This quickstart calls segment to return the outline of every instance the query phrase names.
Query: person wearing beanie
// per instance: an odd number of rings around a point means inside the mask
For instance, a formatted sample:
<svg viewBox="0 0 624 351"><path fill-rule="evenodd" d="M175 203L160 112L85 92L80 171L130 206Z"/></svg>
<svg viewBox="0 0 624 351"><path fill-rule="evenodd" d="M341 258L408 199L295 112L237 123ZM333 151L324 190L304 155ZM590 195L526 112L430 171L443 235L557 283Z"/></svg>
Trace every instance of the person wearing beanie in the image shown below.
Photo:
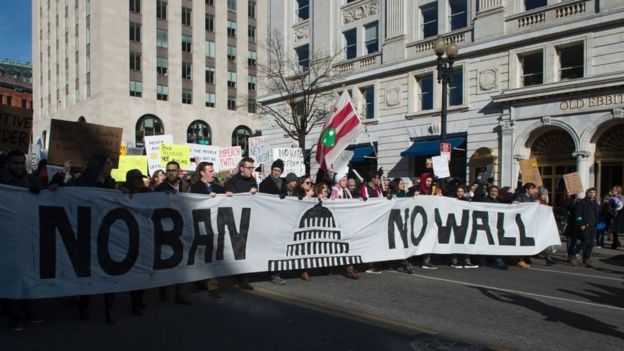
<svg viewBox="0 0 624 351"><path fill-rule="evenodd" d="M297 192L298 178L296 174L292 173L288 173L285 178L286 187L286 191L285 195L288 196L297 196Z"/></svg>
<svg viewBox="0 0 624 351"><path fill-rule="evenodd" d="M259 188L259 192L268 194L279 195L282 197L286 194L286 183L285 179L281 177L284 170L284 163L281 159L277 159L272 163L270 176L266 178L260 183Z"/></svg>
<svg viewBox="0 0 624 351"><path fill-rule="evenodd" d="M332 189L330 198L333 200L338 199L349 199L353 198L352 194L347 185L348 169L344 169L338 171L334 176L334 182L335 184Z"/></svg>

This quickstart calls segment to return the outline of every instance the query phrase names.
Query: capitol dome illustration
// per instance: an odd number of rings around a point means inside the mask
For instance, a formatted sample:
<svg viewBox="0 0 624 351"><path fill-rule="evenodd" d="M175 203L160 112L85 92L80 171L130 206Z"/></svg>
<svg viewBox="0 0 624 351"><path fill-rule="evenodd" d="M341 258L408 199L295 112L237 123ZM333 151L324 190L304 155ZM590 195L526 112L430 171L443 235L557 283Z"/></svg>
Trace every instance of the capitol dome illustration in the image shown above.
<svg viewBox="0 0 624 351"><path fill-rule="evenodd" d="M362 263L361 256L349 255L350 248L348 243L341 241L342 231L338 226L331 211L319 202L303 214L299 222L299 226L295 229L292 242L288 242L286 248L286 259L270 260L268 264L268 271L281 271L358 264Z"/></svg>

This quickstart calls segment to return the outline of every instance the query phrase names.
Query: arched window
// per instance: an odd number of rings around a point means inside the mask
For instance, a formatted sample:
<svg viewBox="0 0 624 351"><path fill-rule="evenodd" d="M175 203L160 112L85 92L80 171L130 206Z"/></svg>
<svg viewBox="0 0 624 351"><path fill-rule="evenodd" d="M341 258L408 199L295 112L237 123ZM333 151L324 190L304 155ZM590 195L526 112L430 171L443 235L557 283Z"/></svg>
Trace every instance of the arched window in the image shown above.
<svg viewBox="0 0 624 351"><path fill-rule="evenodd" d="M248 138L252 136L252 133L251 129L245 126L239 126L235 128L235 129L232 135L232 146L241 146L241 149L243 157L248 157Z"/></svg>
<svg viewBox="0 0 624 351"><path fill-rule="evenodd" d="M209 124L203 121L199 120L194 120L189 126L187 130L187 143L207 145L212 145L211 130Z"/></svg>
<svg viewBox="0 0 624 351"><path fill-rule="evenodd" d="M138 119L136 126L135 133L135 147L140 148L144 147L144 136L149 136L160 135L164 134L164 128L161 119L154 115L148 115L144 115Z"/></svg>

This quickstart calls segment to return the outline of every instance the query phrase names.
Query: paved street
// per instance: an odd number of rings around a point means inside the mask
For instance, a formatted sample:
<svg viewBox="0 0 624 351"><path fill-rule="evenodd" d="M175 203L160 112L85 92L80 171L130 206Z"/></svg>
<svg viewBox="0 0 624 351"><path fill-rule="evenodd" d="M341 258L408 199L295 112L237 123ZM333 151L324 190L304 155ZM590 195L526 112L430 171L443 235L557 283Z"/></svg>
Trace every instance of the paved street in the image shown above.
<svg viewBox="0 0 624 351"><path fill-rule="evenodd" d="M413 276L386 270L380 275L363 274L361 280L353 281L338 275L316 275L310 283L292 277L285 287L259 281L254 283L256 290L251 293L225 286L223 299L214 300L192 285L187 285L195 305L189 307L159 302L155 291L148 292L146 316L136 317L130 314L127 294L118 294L117 301L118 324L110 326L103 324L102 298L93 298L92 319L86 322L78 321L76 310L69 299L48 300L37 304L38 310L46 320L42 325L27 325L22 334L0 329L0 350L279 350L444 350L496 349L519 350L624 350L624 251L598 249L594 269L574 267L564 263L549 267L536 258L531 270L525 272L512 266L507 272L488 267L475 270L456 270L442 264L437 271L418 270Z"/></svg>

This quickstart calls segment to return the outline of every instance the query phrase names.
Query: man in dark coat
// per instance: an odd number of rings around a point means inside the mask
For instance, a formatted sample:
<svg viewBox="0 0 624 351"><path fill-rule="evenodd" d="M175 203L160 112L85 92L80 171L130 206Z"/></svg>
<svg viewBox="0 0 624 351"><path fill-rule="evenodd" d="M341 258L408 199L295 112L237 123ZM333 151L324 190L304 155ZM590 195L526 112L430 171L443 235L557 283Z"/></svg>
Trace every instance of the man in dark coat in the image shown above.
<svg viewBox="0 0 624 351"><path fill-rule="evenodd" d="M277 159L272 163L270 176L266 178L260 183L259 188L259 192L269 194L278 195L282 196L286 192L286 188L285 179L281 177L284 170L284 163L281 159Z"/></svg>
<svg viewBox="0 0 624 351"><path fill-rule="evenodd" d="M582 243L574 250L574 255L571 260L571 264L576 264L575 260L576 255L583 251L583 263L585 267L592 268L591 258L592 250L594 246L596 234L596 224L598 219L600 208L596 200L597 192L595 188L590 188L586 190L585 196L586 197L576 203L575 210L576 222L582 234Z"/></svg>
<svg viewBox="0 0 624 351"><path fill-rule="evenodd" d="M216 177L213 163L209 162L201 162L197 165L196 174L200 177L198 181L191 185L190 190L191 193L208 195L214 198L218 194L224 194L225 192L223 187L216 182ZM212 298L221 298L222 296L220 292L217 279L212 278L207 280L206 281L206 288L209 294Z"/></svg>

